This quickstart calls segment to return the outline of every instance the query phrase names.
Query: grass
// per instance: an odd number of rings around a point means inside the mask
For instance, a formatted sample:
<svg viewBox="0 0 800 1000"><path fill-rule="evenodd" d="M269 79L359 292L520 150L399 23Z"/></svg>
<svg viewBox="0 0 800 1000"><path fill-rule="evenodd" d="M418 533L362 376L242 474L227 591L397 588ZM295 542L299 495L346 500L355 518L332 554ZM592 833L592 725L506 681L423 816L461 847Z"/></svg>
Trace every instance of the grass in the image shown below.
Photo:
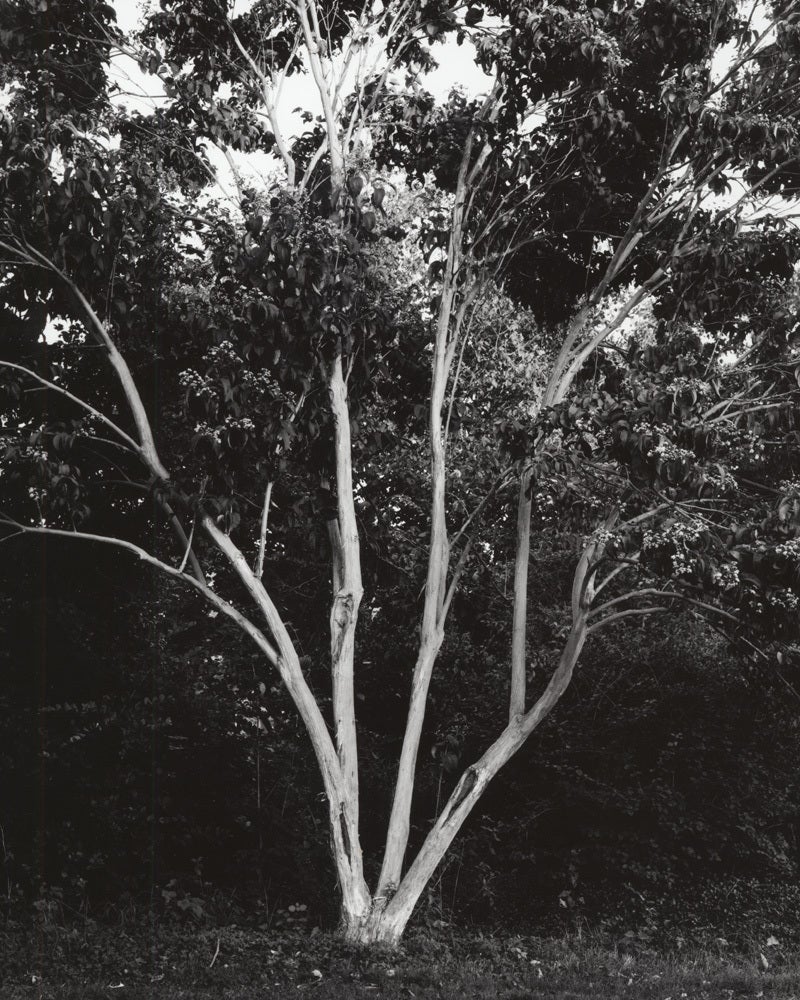
<svg viewBox="0 0 800 1000"><path fill-rule="evenodd" d="M11 924L0 930L0 998L13 1000L266 1000L308 996L320 1000L363 1000L367 998L433 1000L606 1000L731 1000L744 997L800 1000L800 954L754 945L751 953L728 955L710 950L661 954L646 950L625 954L612 943L582 938L500 937L442 931L414 930L398 952L353 949L329 934L267 931L235 926L202 929L187 923L169 922L102 925L89 921L79 928L42 924L34 928Z"/></svg>

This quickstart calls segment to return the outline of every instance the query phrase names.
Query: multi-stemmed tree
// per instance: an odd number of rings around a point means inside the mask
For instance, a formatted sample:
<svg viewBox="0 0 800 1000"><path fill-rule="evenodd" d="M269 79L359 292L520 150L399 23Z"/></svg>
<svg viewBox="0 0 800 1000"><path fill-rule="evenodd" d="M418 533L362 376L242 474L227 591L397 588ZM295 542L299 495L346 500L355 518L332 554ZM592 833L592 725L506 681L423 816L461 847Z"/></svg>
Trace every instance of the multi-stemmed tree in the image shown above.
<svg viewBox="0 0 800 1000"><path fill-rule="evenodd" d="M628 617L686 606L722 627L743 630L742 605L771 640L790 635L796 584L797 499L793 309L787 289L800 248L789 215L798 189L800 12L793 3L665 2L548 5L262 0L237 17L223 0L164 0L134 39L121 36L108 5L25 1L3 7L0 40L6 101L0 118L4 332L5 538L36 533L118 546L187 585L246 632L283 681L305 725L322 775L346 937L396 943L429 879L491 779L557 704L592 631ZM363 592L360 521L372 454L415 432L423 412L429 450L430 514L418 648L383 860L370 888L360 844L355 641ZM482 516L517 483L508 723L482 757L466 768L410 864L406 863L416 768L429 685L459 585L481 543ZM537 328L536 387L511 416L497 415L496 476L457 520L448 505L459 413L491 413L463 369L473 329L494 299L516 302ZM330 636L331 719L324 718L268 572L274 501L290 476L303 485L305 509L326 526L331 570ZM588 537L577 561L564 645L542 690L527 692L527 581L537 497L583 496ZM442 105L423 89L439 41L471 45L488 84L478 100L456 92ZM114 54L133 55L164 91L152 115L127 113L110 100L107 66ZM282 130L281 96L300 73L312 81L317 107L299 138ZM218 152L228 162L237 204L206 198ZM258 187L242 154L273 154L284 178ZM172 556L147 543L151 519L161 517L178 539ZM631 326L644 304L658 317L645 351ZM418 180L428 189L415 200L395 192ZM390 500L382 516L390 531L398 509Z"/></svg>

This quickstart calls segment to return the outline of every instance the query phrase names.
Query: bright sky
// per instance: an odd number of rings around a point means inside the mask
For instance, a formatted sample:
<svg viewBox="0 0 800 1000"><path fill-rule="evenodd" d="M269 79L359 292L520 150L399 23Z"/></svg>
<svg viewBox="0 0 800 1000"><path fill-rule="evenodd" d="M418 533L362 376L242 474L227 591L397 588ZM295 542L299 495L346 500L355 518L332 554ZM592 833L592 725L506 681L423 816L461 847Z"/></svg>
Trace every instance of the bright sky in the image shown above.
<svg viewBox="0 0 800 1000"><path fill-rule="evenodd" d="M473 95L486 92L491 81L476 65L474 47L467 42L459 47L453 39L435 46L434 54L439 63L439 67L425 78L425 87L442 100L457 85ZM134 60L120 56L115 59L111 74L121 91L116 100L130 108L148 113L163 94L158 78L143 74ZM305 128L298 109L308 111L316 115L321 113L319 97L311 74L294 74L285 82L277 116L282 131L288 136L300 134ZM275 174L278 166L274 157L263 154L247 154L233 153L234 162L246 182L258 184L265 176ZM115 7L119 24L126 32L135 29L145 11L157 5L157 0L111 0ZM227 197L236 202L232 171L223 153L212 146L208 154ZM763 30L766 24L763 0L743 0L742 7L756 30ZM716 54L712 73L718 78L727 70L732 54L732 46L727 46ZM252 5L253 0L235 0L233 14L240 13Z"/></svg>
<svg viewBox="0 0 800 1000"><path fill-rule="evenodd" d="M449 42L435 47L440 67L426 78L425 85L433 94L444 98L456 84L474 94L486 92L490 81L475 65L474 50L468 43L461 46ZM160 81L157 77L142 73L136 61L126 56L118 55L113 59L110 75L121 91L114 100L147 115L164 96ZM298 134L305 127L299 115L292 110L299 108L319 115L321 108L318 93L310 74L297 74L285 82L278 116L283 132L289 136ZM281 176L281 166L274 156L261 153L246 154L232 153L237 168L245 183L261 186L266 178L271 182ZM238 198L231 168L223 153L210 144L207 149L209 159L216 173L219 191L215 193L230 201L231 206L238 206ZM155 5L155 0L109 0L115 7L118 25L127 32L135 29L142 19L143 12ZM59 339L61 334L52 319L43 332L48 343ZM235 12L245 9L252 0L237 0ZM4 94L0 90L0 107Z"/></svg>
<svg viewBox="0 0 800 1000"><path fill-rule="evenodd" d="M425 87L442 100L457 85L473 96L487 91L490 81L476 65L474 48L468 43L459 46L452 40L433 48L440 66L424 80ZM164 95L158 77L143 75L134 59L118 55L113 62L111 75L121 92L115 100L146 115ZM282 130L289 136L298 134L305 127L295 109L304 109L317 116L321 111L318 92L310 74L297 74L286 81L278 114ZM248 154L234 153L234 161L245 182L261 186L267 179L270 183L281 176L280 166L274 157L264 154ZM130 31L136 28L146 10L156 5L158 0L110 0L115 6L118 23L123 30ZM219 181L219 193L234 205L239 203L230 165L221 151L210 145L208 154ZM753 7L753 24L760 30L765 26L759 9L764 0L745 0L743 7ZM731 52L724 52L715 59L715 76L724 73L730 63ZM241 12L252 4L253 0L236 0L234 13Z"/></svg>
<svg viewBox="0 0 800 1000"><path fill-rule="evenodd" d="M468 42L459 47L453 40L435 47L434 53L440 66L425 78L425 85L435 96L443 98L457 85L474 94L485 92L490 84L489 78L476 66L474 49ZM143 74L134 60L119 55L114 61L111 76L122 92L116 99L128 107L147 114L163 94L159 78ZM315 83L309 74L296 74L285 82L278 112L278 118L282 131L289 136L298 134L305 128L296 109L306 110L316 115L322 111ZM274 170L277 164L273 157L260 154L250 155L235 153L235 161L245 180L251 182ZM118 25L129 32L138 25L144 11L155 5L150 0L111 0L116 10ZM234 187L230 167L220 150L210 148L209 156L228 195L234 200ZM236 0L234 14L247 9L252 0Z"/></svg>

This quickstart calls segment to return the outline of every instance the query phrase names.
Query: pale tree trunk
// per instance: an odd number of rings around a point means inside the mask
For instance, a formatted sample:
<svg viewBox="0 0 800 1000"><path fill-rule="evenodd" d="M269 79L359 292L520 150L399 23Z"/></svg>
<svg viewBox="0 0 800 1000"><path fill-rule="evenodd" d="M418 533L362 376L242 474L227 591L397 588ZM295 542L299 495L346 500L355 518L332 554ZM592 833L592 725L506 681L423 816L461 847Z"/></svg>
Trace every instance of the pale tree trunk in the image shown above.
<svg viewBox="0 0 800 1000"><path fill-rule="evenodd" d="M460 829L492 779L521 747L552 710L568 688L589 631L587 620L594 595L592 565L603 550L603 544L592 540L584 549L574 575L571 599L572 625L557 665L545 690L527 712L516 713L501 734L477 762L466 769L410 867L389 899L376 901L375 914L365 924L361 939L393 944L399 941L421 895ZM605 524L610 527L616 517L615 511Z"/></svg>
<svg viewBox="0 0 800 1000"><path fill-rule="evenodd" d="M282 680L298 711L309 735L321 774L328 804L331 845L341 892L343 912L354 914L362 913L369 908L369 893L363 878L360 847L351 840L350 811L352 803L338 755L330 736L327 725L314 696L305 679L293 641L271 598L239 549L210 517L206 516L203 521L204 528L219 551L224 555L265 619L277 646L275 663Z"/></svg>
<svg viewBox="0 0 800 1000"><path fill-rule="evenodd" d="M370 910L370 895L365 882L358 832L358 787L353 690L354 634L362 592L358 538L353 502L349 409L341 362L337 356L329 374L329 391L335 426L338 515L337 528L338 548L335 559L337 586L331 614L336 748L317 702L303 674L296 648L280 615L261 580L261 559L255 573L240 550L208 514L200 522L213 545L223 554L264 618L278 649L274 649L248 621L210 591L183 529L170 506L162 504L185 547L182 567L177 570L149 556L151 563L180 578L186 560L192 562L198 587L206 598L224 609L247 632L254 637L278 671L307 729L321 774L329 809L329 828L346 921L363 921ZM156 480L169 481L169 474L159 459L151 426L131 371L102 323L76 284L44 258L36 263L44 263L68 284L86 313L91 330L104 348L121 386L137 429L138 441L129 440ZM141 557L146 553L133 547Z"/></svg>
<svg viewBox="0 0 800 1000"><path fill-rule="evenodd" d="M516 543L515 549L509 714L510 721L525 710L526 684L526 647L528 608L527 591L529 574L533 470L528 466L521 474L517 508ZM560 404L567 396L582 365L588 354L615 330L641 300L649 284L661 279L662 273L659 269L649 281L634 291L613 319L592 336L589 331L590 306L586 305L577 311L569 325L543 394L541 405L543 409Z"/></svg>
<svg viewBox="0 0 800 1000"><path fill-rule="evenodd" d="M381 943L394 946L399 942L421 895L460 829L492 779L522 746L531 734L547 716L568 687L587 634L586 611L582 608L575 620L556 669L545 691L528 712L515 717L478 761L467 768L396 891L389 899L376 898L370 911L362 918L343 921L343 933L348 940L362 944Z"/></svg>
<svg viewBox="0 0 800 1000"><path fill-rule="evenodd" d="M351 899L344 898L342 919L345 925L363 920L370 907L370 896L363 877L363 865L359 828L359 781L354 689L355 634L363 591L361 574L359 538L354 504L350 418L341 354L338 353L330 368L328 386L335 431L337 518L331 525L330 535L333 553L333 598L330 615L330 645L334 726L337 751L342 778L342 801L338 818L341 835L341 848L346 854L337 867L348 869L351 882Z"/></svg>
<svg viewBox="0 0 800 1000"><path fill-rule="evenodd" d="M525 712L526 688L526 650L528 607L528 581L530 565L530 548L533 471L529 466L521 473L517 509L516 538L514 569L510 694L509 699L509 722ZM571 384L567 369L573 346L580 337L587 317L587 310L583 309L573 318L543 394L542 407L554 406L564 398Z"/></svg>
<svg viewBox="0 0 800 1000"><path fill-rule="evenodd" d="M443 612L449 564L449 544L446 517L446 443L443 417L448 379L457 335L453 325L458 287L463 278L460 272L463 259L462 245L467 193L466 181L472 147L471 134L463 156L454 201L451 232L435 335L429 415L429 437L432 492L430 542L424 606L419 648L413 674L409 706L387 835L386 847L376 895L378 908L386 906L399 885L410 829L410 819L418 752L423 726L429 687L434 665L443 640Z"/></svg>
<svg viewBox="0 0 800 1000"><path fill-rule="evenodd" d="M531 500L532 477L529 470L521 475L517 517L516 552L514 570L511 664L511 679L509 705L509 722L525 711L526 686L527 595L530 556Z"/></svg>
<svg viewBox="0 0 800 1000"><path fill-rule="evenodd" d="M520 748L557 703L570 683L573 671L585 641L587 629L585 616L581 615L574 623L557 668L545 692L526 714L516 716L480 759L466 770L392 899L389 903L383 916L385 924L383 941L397 942L402 934L421 895L460 829L492 779Z"/></svg>
<svg viewBox="0 0 800 1000"><path fill-rule="evenodd" d="M359 827L359 790L358 753L354 689L355 635L363 592L358 531L354 503L350 415L340 344L325 374L334 427L334 438L337 515L328 525L332 552L332 575L333 595L329 619L333 717L336 752L340 778L334 801L329 798L331 845L338 876L341 895L341 929L346 937L353 938L365 923L371 911L371 895L364 879ZM329 56L316 0L299 0L294 7L307 53L312 76L322 105L331 175L331 215L337 219L346 171L345 152L336 119L336 89L334 67Z"/></svg>

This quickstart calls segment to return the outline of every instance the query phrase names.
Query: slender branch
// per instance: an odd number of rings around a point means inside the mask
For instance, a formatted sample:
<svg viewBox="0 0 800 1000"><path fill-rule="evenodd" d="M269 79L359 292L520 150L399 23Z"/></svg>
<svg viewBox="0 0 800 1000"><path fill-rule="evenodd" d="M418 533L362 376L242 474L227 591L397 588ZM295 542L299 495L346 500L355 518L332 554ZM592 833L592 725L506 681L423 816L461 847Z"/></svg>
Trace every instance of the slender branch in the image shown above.
<svg viewBox="0 0 800 1000"><path fill-rule="evenodd" d="M244 197L244 187L241 173L234 159L230 149L226 146L216 145L221 150L231 171L240 205Z"/></svg>
<svg viewBox="0 0 800 1000"><path fill-rule="evenodd" d="M618 620L633 616L645 616L651 614L665 612L670 609L666 606L648 606L648 607L629 609L614 613L598 622L590 626L588 630L589 634L593 634L605 626Z"/></svg>
<svg viewBox="0 0 800 1000"><path fill-rule="evenodd" d="M32 370L21 365L0 359L0 367L19 371L49 389L63 396L89 413L118 435L124 441L139 455L141 451L139 444L129 435L120 428L100 411L93 406L57 384L44 378Z"/></svg>
<svg viewBox="0 0 800 1000"><path fill-rule="evenodd" d="M174 531L185 547L184 555L179 567L179 571L183 572L188 561L191 565L195 576L202 584L206 582L202 569L192 546L196 524L196 514L193 520L188 539L179 519L167 501L160 498L160 504L170 520Z"/></svg>
<svg viewBox="0 0 800 1000"><path fill-rule="evenodd" d="M320 52L320 37L315 3L311 0L299 0L294 7L298 15L305 42L313 78L316 84L322 106L326 127L331 168L331 176L333 192L332 207L334 207L344 181L344 162L340 138L337 130L333 103ZM309 19L309 10L314 21L313 29Z"/></svg>
<svg viewBox="0 0 800 1000"><path fill-rule="evenodd" d="M0 523L4 523L16 529L15 534L30 534L78 540L108 545L128 551L142 561L158 569L163 573L190 586L203 596L207 601L233 621L254 640L273 666L277 666L279 658L277 651L261 631L240 612L198 579L164 562L134 543L114 537L47 527L23 525L13 519L0 515ZM5 540L14 536L5 536Z"/></svg>
<svg viewBox="0 0 800 1000"><path fill-rule="evenodd" d="M512 481L511 473L512 469L506 469L495 479L490 488L455 533L449 540L449 545L450 549L454 548L475 520L481 513L492 498L506 485Z"/></svg>
<svg viewBox="0 0 800 1000"><path fill-rule="evenodd" d="M287 629L274 603L261 582L254 575L240 550L216 524L210 516L206 515L202 518L202 525L214 543L226 558L266 620L277 646L276 663L285 684L308 728L314 747L325 766L325 774L335 783L334 800L337 796L341 777L332 742L318 706L303 675L296 649Z"/></svg>
<svg viewBox="0 0 800 1000"><path fill-rule="evenodd" d="M315 152L310 159L299 185L301 191L304 191L309 183L315 169L328 148L328 141L326 136L320 144Z"/></svg>
<svg viewBox="0 0 800 1000"><path fill-rule="evenodd" d="M742 55L731 63L726 71L716 84L706 92L706 100L718 93L757 52L761 44L773 31L780 20L779 16L769 21L766 26L756 37Z"/></svg>
<svg viewBox="0 0 800 1000"><path fill-rule="evenodd" d="M636 598L649 597L665 598L680 601L710 612L732 622L737 625L741 624L738 618L731 613L708 603L678 592L651 588L644 588L640 590L631 591L626 594L608 601L594 609L590 613L590 619L611 608Z"/></svg>
<svg viewBox="0 0 800 1000"><path fill-rule="evenodd" d="M475 539L474 535L469 538L464 546L454 569L449 586L445 594L440 615L440 620L443 626L446 620L448 612L454 596L457 591L460 580L464 570Z"/></svg>
<svg viewBox="0 0 800 1000"><path fill-rule="evenodd" d="M423 844L386 908L386 919L402 925L408 917L433 873L466 819L490 782L498 772L521 747L552 710L568 687L587 635L585 616L581 614L574 621L558 663L545 690L526 714L515 716L479 760L467 768L425 839Z"/></svg>
<svg viewBox="0 0 800 1000"><path fill-rule="evenodd" d="M631 565L636 565L635 560L626 560L611 571L608 574L600 583L595 586L594 593L595 598L598 593L599 593L618 575L625 570L631 568Z"/></svg>
<svg viewBox="0 0 800 1000"><path fill-rule="evenodd" d="M361 852L350 822L352 806L350 787L323 715L303 673L295 645L272 599L252 570L241 551L207 514L202 522L207 533L225 557L266 620L278 650L277 667L286 688L298 710L312 744L323 781L329 809L330 828L338 874L344 896L360 906L366 905L368 891L363 878Z"/></svg>
<svg viewBox="0 0 800 1000"><path fill-rule="evenodd" d="M271 480L267 483L262 511L260 524L259 543L258 554L255 572L258 579L261 580L263 576L267 530L272 491L273 491L273 481Z"/></svg>
<svg viewBox="0 0 800 1000"><path fill-rule="evenodd" d="M278 122L275 105L271 92L272 82L265 72L261 69L246 48L229 21L228 26L235 44L249 66L259 84L265 109L272 129L278 151L285 168L289 187L294 187L295 181L296 165Z"/></svg>
<svg viewBox="0 0 800 1000"><path fill-rule="evenodd" d="M424 720L428 692L434 664L443 639L442 612L447 593L446 585L449 562L449 548L446 515L446 442L443 436L443 413L448 376L448 350L459 272L463 259L463 234L467 193L466 181L474 143L474 133L471 129L466 141L460 164L452 213L452 221L438 314L436 318L428 423L431 479L431 526L420 642L412 679L410 700L388 828L385 852L377 890L379 896L386 896L399 883L410 829L410 817L417 758Z"/></svg>
<svg viewBox="0 0 800 1000"><path fill-rule="evenodd" d="M126 361L115 345L106 327L73 279L52 261L35 248L29 245L14 247L0 241L0 246L9 249L21 258L44 267L52 272L68 286L84 310L96 339L105 348L109 360L117 375L139 435L138 452L157 479L169 480L169 474L159 459L150 423L137 387Z"/></svg>

